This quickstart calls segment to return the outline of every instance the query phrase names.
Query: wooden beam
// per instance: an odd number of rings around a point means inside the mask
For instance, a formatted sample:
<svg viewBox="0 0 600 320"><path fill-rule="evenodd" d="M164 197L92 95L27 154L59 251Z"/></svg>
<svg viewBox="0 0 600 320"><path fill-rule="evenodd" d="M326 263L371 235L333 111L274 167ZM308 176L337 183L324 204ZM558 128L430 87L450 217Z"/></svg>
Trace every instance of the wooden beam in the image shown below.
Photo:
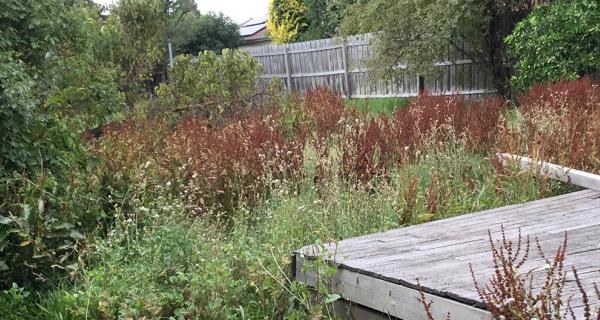
<svg viewBox="0 0 600 320"><path fill-rule="evenodd" d="M521 169L539 168L539 173L544 176L547 175L551 178L589 189L600 191L600 176L586 172L547 162L537 161L527 157L509 154L510 153L498 153L497 155L505 165L512 162L517 162Z"/></svg>
<svg viewBox="0 0 600 320"><path fill-rule="evenodd" d="M333 50L338 49L342 47L342 45L334 45L332 46L327 46L319 48L303 48L296 50L290 50L290 54L304 53L313 52L325 51L329 50Z"/></svg>
<svg viewBox="0 0 600 320"><path fill-rule="evenodd" d="M423 306L417 299L420 294L418 290L394 283L348 270L340 268L331 279L332 287L332 293L338 293L344 300L381 312L390 316L402 319L427 319ZM424 293L427 302L432 301L431 309L433 316L437 319L444 319L449 311L453 319L470 320L492 320L490 313L485 310L428 293ZM295 279L312 287L316 287L316 276L309 266L303 270L304 258L297 254L295 258L296 265L295 274Z"/></svg>
<svg viewBox="0 0 600 320"><path fill-rule="evenodd" d="M292 92L293 90L292 77L292 72L291 63L289 55L289 48L286 46L284 49L284 60L286 69L286 73L287 87L288 92Z"/></svg>
<svg viewBox="0 0 600 320"><path fill-rule="evenodd" d="M343 82L344 84L345 97L348 99L351 98L351 93L350 82L349 71L348 73L349 68L347 54L347 48L346 41L344 41L342 48L341 46L342 54L342 62L344 74Z"/></svg>
<svg viewBox="0 0 600 320"><path fill-rule="evenodd" d="M311 73L294 73L294 74L290 76L293 78L312 77L326 76L343 74L346 72L343 70L336 70L334 71L317 72Z"/></svg>

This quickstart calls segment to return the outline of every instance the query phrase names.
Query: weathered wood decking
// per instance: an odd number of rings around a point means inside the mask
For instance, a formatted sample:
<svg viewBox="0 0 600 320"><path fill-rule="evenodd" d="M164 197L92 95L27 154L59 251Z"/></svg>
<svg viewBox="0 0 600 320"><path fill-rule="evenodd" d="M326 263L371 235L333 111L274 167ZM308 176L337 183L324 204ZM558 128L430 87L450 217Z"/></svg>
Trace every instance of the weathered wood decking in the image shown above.
<svg viewBox="0 0 600 320"><path fill-rule="evenodd" d="M306 246L295 253L294 274L296 279L311 285L315 284L314 268L306 268L307 262L321 256L327 262L338 266L338 271L332 279L333 290L348 301L405 320L426 319L422 306L417 303L416 279L420 282L429 299L433 301L432 310L437 319L444 319L446 314L450 311L454 320L490 319L475 290L469 269L470 262L480 283L486 283L493 273L488 233L490 229L494 238L499 239L502 224L508 239L516 240L519 228L524 236L537 237L547 256L551 256L563 241L564 233L568 231L567 270L572 265L576 266L584 284L590 293L594 282L600 283L600 191L586 190L559 196L485 211L350 239L328 244L322 247ZM541 270L546 263L531 245L529 261L520 269L525 272L538 268L533 275L538 274L541 282L545 271ZM583 315L581 296L577 294L571 302L577 315ZM567 280L565 296L577 291L575 282ZM568 279L573 279L569 272Z"/></svg>

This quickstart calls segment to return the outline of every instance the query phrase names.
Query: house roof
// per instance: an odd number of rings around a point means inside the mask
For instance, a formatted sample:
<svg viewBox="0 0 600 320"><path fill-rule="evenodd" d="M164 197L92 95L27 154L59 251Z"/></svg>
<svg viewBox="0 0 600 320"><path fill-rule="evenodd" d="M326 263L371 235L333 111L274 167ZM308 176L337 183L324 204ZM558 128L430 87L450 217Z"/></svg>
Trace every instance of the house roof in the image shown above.
<svg viewBox="0 0 600 320"><path fill-rule="evenodd" d="M253 18L246 21L240 25L240 34L242 38L246 38L254 36L264 29L266 29L266 25L267 17L265 14L265 16L258 18Z"/></svg>

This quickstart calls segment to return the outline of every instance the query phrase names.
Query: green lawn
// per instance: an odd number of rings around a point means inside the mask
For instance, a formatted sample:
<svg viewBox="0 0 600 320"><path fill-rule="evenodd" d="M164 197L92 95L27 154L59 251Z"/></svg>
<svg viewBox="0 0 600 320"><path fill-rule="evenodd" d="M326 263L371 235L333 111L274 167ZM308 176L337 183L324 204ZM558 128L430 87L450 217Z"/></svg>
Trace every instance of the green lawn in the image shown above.
<svg viewBox="0 0 600 320"><path fill-rule="evenodd" d="M384 114L391 115L395 109L399 107L403 107L407 106L410 100L409 98L395 97L391 97L387 98L363 98L349 99L345 101L347 106L355 108L360 111L367 111L372 114L378 115L383 113Z"/></svg>

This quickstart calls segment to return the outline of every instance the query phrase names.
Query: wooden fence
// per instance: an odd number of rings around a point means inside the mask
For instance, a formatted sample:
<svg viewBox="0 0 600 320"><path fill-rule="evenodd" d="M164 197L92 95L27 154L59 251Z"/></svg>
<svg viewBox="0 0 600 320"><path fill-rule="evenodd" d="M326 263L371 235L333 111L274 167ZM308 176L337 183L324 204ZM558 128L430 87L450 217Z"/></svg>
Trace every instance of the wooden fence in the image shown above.
<svg viewBox="0 0 600 320"><path fill-rule="evenodd" d="M263 79L280 79L288 90L294 90L302 94L311 88L324 85L343 93L344 97L353 98L384 97L416 97L421 90L443 95L458 94L476 98L494 93L489 73L484 70L485 66L470 60L462 53L469 48L464 47L463 50L449 50L447 59L434 64L435 76L421 77L414 73L407 71L391 81L370 78L364 63L373 57L372 36L367 34L342 39L336 38L247 49L264 67ZM399 69L406 69L406 65L399 65Z"/></svg>

